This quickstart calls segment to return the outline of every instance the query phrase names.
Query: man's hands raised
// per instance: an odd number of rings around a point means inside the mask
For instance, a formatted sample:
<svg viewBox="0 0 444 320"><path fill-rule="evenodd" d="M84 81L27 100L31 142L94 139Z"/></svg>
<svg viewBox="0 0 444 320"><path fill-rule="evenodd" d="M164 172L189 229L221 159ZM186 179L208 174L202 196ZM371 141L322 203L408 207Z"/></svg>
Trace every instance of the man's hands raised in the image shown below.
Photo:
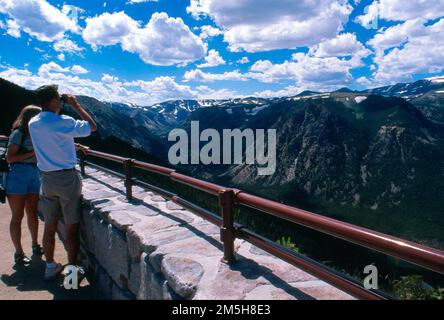
<svg viewBox="0 0 444 320"><path fill-rule="evenodd" d="M63 94L62 96L66 103L73 107L74 110L80 115L81 119L87 121L90 125L92 133L93 132L97 131L97 125L93 119L87 111L79 104L74 95L68 94Z"/></svg>
<svg viewBox="0 0 444 320"><path fill-rule="evenodd" d="M68 104L74 108L77 109L80 107L79 103L77 101L75 96L70 94L64 94L61 96L65 99L66 103L67 104Z"/></svg>

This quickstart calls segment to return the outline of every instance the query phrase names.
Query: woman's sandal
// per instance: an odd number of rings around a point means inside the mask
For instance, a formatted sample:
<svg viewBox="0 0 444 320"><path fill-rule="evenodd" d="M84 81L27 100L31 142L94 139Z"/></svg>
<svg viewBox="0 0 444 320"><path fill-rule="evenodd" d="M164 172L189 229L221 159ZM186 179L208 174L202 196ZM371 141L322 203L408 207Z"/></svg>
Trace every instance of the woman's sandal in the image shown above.
<svg viewBox="0 0 444 320"><path fill-rule="evenodd" d="M23 265L28 265L32 263L31 259L27 257L22 253L15 253L14 256L14 260L16 264Z"/></svg>
<svg viewBox="0 0 444 320"><path fill-rule="evenodd" d="M37 244L38 245L33 245L32 247L32 251L33 255L37 255L42 256L44 254L43 250L41 246Z"/></svg>

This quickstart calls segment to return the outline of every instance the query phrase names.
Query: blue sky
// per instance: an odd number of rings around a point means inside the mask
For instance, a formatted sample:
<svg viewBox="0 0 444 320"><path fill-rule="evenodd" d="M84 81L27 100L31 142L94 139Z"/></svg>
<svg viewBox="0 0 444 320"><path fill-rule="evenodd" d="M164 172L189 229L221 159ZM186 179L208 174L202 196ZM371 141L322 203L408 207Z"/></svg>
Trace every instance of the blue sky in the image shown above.
<svg viewBox="0 0 444 320"><path fill-rule="evenodd" d="M222 98L253 95L266 97L293 95L305 90L329 91L346 86L355 90L444 75L444 1L398 0L223 0L110 0L106 1L0 0L0 76L31 89L45 83L58 83L65 92L94 96L98 99L149 105L169 99L194 98Z"/></svg>

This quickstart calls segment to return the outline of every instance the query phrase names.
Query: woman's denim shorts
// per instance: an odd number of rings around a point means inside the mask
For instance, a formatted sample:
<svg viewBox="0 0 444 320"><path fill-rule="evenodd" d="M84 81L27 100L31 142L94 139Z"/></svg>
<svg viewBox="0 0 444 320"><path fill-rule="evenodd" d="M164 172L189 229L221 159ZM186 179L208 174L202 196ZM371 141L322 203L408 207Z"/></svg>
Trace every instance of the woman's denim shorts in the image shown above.
<svg viewBox="0 0 444 320"><path fill-rule="evenodd" d="M40 173L36 165L32 164L16 163L10 165L10 169L6 181L6 191L7 195L20 195L35 194L39 194L40 188Z"/></svg>

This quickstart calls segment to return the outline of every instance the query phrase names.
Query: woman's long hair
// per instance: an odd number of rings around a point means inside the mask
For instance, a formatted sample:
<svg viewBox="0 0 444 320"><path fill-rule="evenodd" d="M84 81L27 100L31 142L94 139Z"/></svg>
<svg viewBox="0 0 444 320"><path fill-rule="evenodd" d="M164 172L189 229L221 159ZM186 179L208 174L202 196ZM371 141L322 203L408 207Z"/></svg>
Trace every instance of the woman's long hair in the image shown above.
<svg viewBox="0 0 444 320"><path fill-rule="evenodd" d="M28 126L29 122L32 118L40 113L42 109L40 107L36 107L36 106L31 105L22 109L22 110L17 118L14 122L12 128L12 130L20 129L25 135L29 135L29 130Z"/></svg>

